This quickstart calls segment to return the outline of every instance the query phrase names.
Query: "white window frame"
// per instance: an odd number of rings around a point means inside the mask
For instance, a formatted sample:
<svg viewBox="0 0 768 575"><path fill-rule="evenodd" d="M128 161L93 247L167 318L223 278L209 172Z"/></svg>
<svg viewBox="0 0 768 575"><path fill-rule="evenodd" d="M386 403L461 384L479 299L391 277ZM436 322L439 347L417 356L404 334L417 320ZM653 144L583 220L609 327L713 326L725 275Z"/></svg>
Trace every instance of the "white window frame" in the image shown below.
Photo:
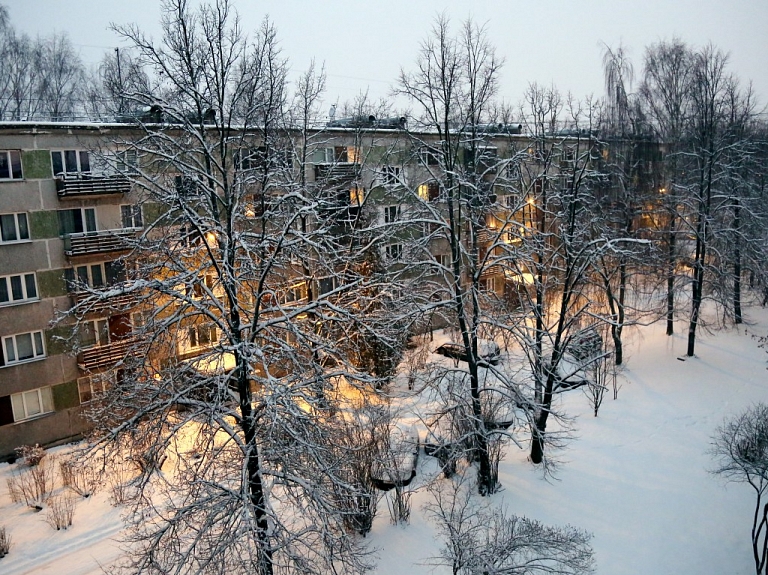
<svg viewBox="0 0 768 575"><path fill-rule="evenodd" d="M143 218L142 207L137 204L120 204L121 220L122 229L143 229ZM125 225L126 221L133 225L127 226Z"/></svg>
<svg viewBox="0 0 768 575"><path fill-rule="evenodd" d="M0 214L0 216L11 216L13 223L13 231L16 238L17 239L7 240L2 239L4 234L2 233L6 231L1 222L0 225L0 244L22 243L26 243L31 241L29 222L26 212L19 212L17 213L6 213ZM22 237L21 231L23 227L26 229L26 237ZM20 223L23 219L23 226Z"/></svg>
<svg viewBox="0 0 768 575"><path fill-rule="evenodd" d="M86 208L73 208L57 210L57 218L58 216L58 212L64 212L74 210L79 210L81 213L81 220L83 224L83 231L81 232L74 231L61 234L62 237L74 234L87 233L93 233L99 230L96 208L90 207ZM88 218L87 213L93 212L93 229L89 229L88 224ZM61 226L61 220L59 220L59 226Z"/></svg>
<svg viewBox="0 0 768 575"><path fill-rule="evenodd" d="M23 180L23 168L20 150L0 150L0 154L4 154L8 167L8 177L0 177L0 181L16 181ZM14 154L18 159L18 165L21 173L15 176L13 168L13 160Z"/></svg>
<svg viewBox="0 0 768 575"><path fill-rule="evenodd" d="M111 343L111 339L109 331L109 322L106 316L92 319L82 320L79 325L79 329L85 324L91 324L91 329L95 336L95 341L85 346L80 338L79 340L80 334L78 330L78 341L80 344L82 349L87 349L93 347L98 347L107 345Z"/></svg>
<svg viewBox="0 0 768 575"><path fill-rule="evenodd" d="M14 419L15 422L27 420L41 416L55 411L53 400L52 388L48 386L10 395Z"/></svg>
<svg viewBox="0 0 768 575"><path fill-rule="evenodd" d="M397 205L388 205L383 207L383 222L386 224L391 224L396 222L400 219L401 213L401 207L398 203Z"/></svg>
<svg viewBox="0 0 768 575"><path fill-rule="evenodd" d="M51 150L51 164L54 177L58 177L58 174L73 175L77 175L87 173L91 173L91 164L90 155L87 150L79 149L61 149L57 150ZM76 170L71 170L67 168L66 155L67 152L74 152L75 156ZM54 160L54 155L58 155L62 170L57 173ZM84 165L83 158L85 158L86 165Z"/></svg>
<svg viewBox="0 0 768 575"><path fill-rule="evenodd" d="M396 185L400 183L402 170L400 166L388 165L383 165L380 170L379 175L380 182L385 185Z"/></svg>
<svg viewBox="0 0 768 575"><path fill-rule="evenodd" d="M186 347L190 350L206 349L214 346L219 340L219 331L217 327L214 323L203 323L185 327L185 334L187 346ZM201 343L201 334L204 334L207 330L207 343ZM192 335L194 331L194 344Z"/></svg>
<svg viewBox="0 0 768 575"><path fill-rule="evenodd" d="M394 262L402 260L403 256L403 244L399 243L394 243L385 245L385 257L390 261Z"/></svg>
<svg viewBox="0 0 768 575"><path fill-rule="evenodd" d="M90 375L78 378L77 382L80 405L87 404L99 395L103 393L115 384L117 377L117 371L108 371L102 373Z"/></svg>
<svg viewBox="0 0 768 575"><path fill-rule="evenodd" d="M26 332L4 336L2 336L0 344L2 345L2 364L0 367L8 367L25 363L41 360L46 357L45 342L44 334L40 329L32 332ZM26 335L30 335L33 355L31 357L23 359L18 359L18 338Z"/></svg>
<svg viewBox="0 0 768 575"><path fill-rule="evenodd" d="M9 298L8 301L0 301L0 307L29 303L39 301L40 299L35 273L27 273L23 274L16 274L5 276L0 276L0 283L4 284ZM19 278L21 287L22 297L15 300L13 296L12 282L13 278ZM31 275L34 293L30 296L27 280Z"/></svg>
<svg viewBox="0 0 768 575"><path fill-rule="evenodd" d="M450 269L451 265L451 258L450 254L434 254L434 258L436 262L441 268L445 268Z"/></svg>

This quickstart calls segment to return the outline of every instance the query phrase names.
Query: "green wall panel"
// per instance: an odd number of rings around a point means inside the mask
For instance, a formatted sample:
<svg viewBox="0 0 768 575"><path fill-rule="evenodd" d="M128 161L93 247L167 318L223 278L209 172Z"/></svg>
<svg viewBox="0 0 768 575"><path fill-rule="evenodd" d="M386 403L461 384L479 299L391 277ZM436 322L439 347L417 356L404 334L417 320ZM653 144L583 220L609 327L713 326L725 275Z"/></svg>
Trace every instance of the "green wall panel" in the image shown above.
<svg viewBox="0 0 768 575"><path fill-rule="evenodd" d="M58 325L45 331L46 344L46 348L48 356L59 355L69 352L67 340L72 334L72 326L62 325Z"/></svg>
<svg viewBox="0 0 768 575"><path fill-rule="evenodd" d="M40 239L55 238L59 236L59 225L57 211L37 211L29 213L32 239Z"/></svg>
<svg viewBox="0 0 768 575"><path fill-rule="evenodd" d="M62 296L67 294L66 284L63 277L64 273L64 269L56 269L39 272L37 274L37 280L41 298L46 298Z"/></svg>
<svg viewBox="0 0 768 575"><path fill-rule="evenodd" d="M53 386L52 390L55 409L58 411L69 408L75 407L80 404L77 382L76 381L73 381L58 385Z"/></svg>
<svg viewBox="0 0 768 575"><path fill-rule="evenodd" d="M31 150L22 152L22 166L25 179L43 179L52 178L51 156L49 150Z"/></svg>

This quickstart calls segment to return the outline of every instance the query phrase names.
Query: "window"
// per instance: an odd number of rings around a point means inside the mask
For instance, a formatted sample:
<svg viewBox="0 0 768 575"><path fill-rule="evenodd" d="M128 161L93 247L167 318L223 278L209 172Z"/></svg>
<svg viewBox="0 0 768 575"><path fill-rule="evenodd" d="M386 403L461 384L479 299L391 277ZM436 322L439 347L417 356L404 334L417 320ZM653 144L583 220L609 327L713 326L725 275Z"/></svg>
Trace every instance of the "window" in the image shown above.
<svg viewBox="0 0 768 575"><path fill-rule="evenodd" d="M134 174L138 173L138 151L134 149L130 149L128 150L121 150L116 153L116 168L119 173Z"/></svg>
<svg viewBox="0 0 768 575"><path fill-rule="evenodd" d="M360 151L358 148L351 146L337 146L324 149L324 161L327 163L357 163L360 158Z"/></svg>
<svg viewBox="0 0 768 575"><path fill-rule="evenodd" d="M401 259L403 251L403 246L400 244L390 244L385 247L385 254L388 260L397 261Z"/></svg>
<svg viewBox="0 0 768 575"><path fill-rule="evenodd" d="M288 303L297 302L303 300L307 297L307 291L306 284L303 282L290 287L287 289L284 295L283 299L283 303Z"/></svg>
<svg viewBox="0 0 768 575"><path fill-rule="evenodd" d="M7 366L43 358L45 357L45 351L43 343L43 335L42 331L34 331L36 332L23 333L10 336L4 336L0 348L0 366Z"/></svg>
<svg viewBox="0 0 768 575"><path fill-rule="evenodd" d="M396 184L400 181L401 168L397 166L386 165L381 167L380 178L382 183L391 185Z"/></svg>
<svg viewBox="0 0 768 575"><path fill-rule="evenodd" d="M86 320L82 321L78 326L78 340L81 348L106 345L110 343L109 328L108 320L105 318L98 318L100 319Z"/></svg>
<svg viewBox="0 0 768 575"><path fill-rule="evenodd" d="M114 385L117 378L116 371L109 371L78 378L78 391L81 404L87 403L98 397Z"/></svg>
<svg viewBox="0 0 768 575"><path fill-rule="evenodd" d="M350 189L350 201L349 205L353 207L358 207L362 205L365 197L365 192L364 188L360 185L353 185Z"/></svg>
<svg viewBox="0 0 768 575"><path fill-rule="evenodd" d="M519 161L512 161L507 164L506 171L507 178L511 180L517 181L521 180L522 176L521 167Z"/></svg>
<svg viewBox="0 0 768 575"><path fill-rule="evenodd" d="M11 399L14 421L20 421L34 417L46 413L54 412L52 391L51 387L44 387L33 390L11 395Z"/></svg>
<svg viewBox="0 0 768 575"><path fill-rule="evenodd" d="M0 180L14 180L23 178L22 172L21 155L19 150L0 150Z"/></svg>
<svg viewBox="0 0 768 575"><path fill-rule="evenodd" d="M0 214L0 243L18 242L30 240L30 236L27 217L26 213L14 213L10 214Z"/></svg>
<svg viewBox="0 0 768 575"><path fill-rule="evenodd" d="M418 188L418 192L419 198L425 201L434 201L438 199L439 195L439 185L437 181L429 181L431 182L422 183Z"/></svg>
<svg viewBox="0 0 768 575"><path fill-rule="evenodd" d="M212 324L203 324L187 328L187 334L189 342L189 346L192 348L206 347L218 342L218 337L217 328Z"/></svg>
<svg viewBox="0 0 768 575"><path fill-rule="evenodd" d="M214 283L214 276L210 274L205 274L203 278L197 281L194 284L185 286L185 295L198 299L200 299L208 295L208 291L213 291Z"/></svg>
<svg viewBox="0 0 768 575"><path fill-rule="evenodd" d="M76 150L61 150L59 151L51 151L52 164L54 177L60 174L77 174L89 172L91 169L88 151Z"/></svg>
<svg viewBox="0 0 768 575"><path fill-rule="evenodd" d="M76 291L80 285L87 286L93 288L99 288L107 285L106 278L107 276L104 263L84 265L65 269L65 279L69 291Z"/></svg>
<svg viewBox="0 0 768 575"><path fill-rule="evenodd" d="M0 276L0 305L12 303L35 301L39 298L36 286L36 278L34 273L27 274L4 276Z"/></svg>
<svg viewBox="0 0 768 575"><path fill-rule="evenodd" d="M64 236L70 234L96 231L96 215L95 208L74 208L76 209L58 210L59 228L59 235Z"/></svg>
<svg viewBox="0 0 768 575"><path fill-rule="evenodd" d="M330 292L337 288L339 284L338 282L338 278L334 276L327 277L318 279L318 290L320 294L325 294Z"/></svg>
<svg viewBox="0 0 768 575"><path fill-rule="evenodd" d="M438 150L434 148L425 146L421 148L420 153L420 158L422 163L431 166L435 166L439 165L439 161Z"/></svg>
<svg viewBox="0 0 768 575"><path fill-rule="evenodd" d="M121 212L122 226L124 228L143 228L143 223L141 206L137 205L120 205Z"/></svg>
<svg viewBox="0 0 768 575"><path fill-rule="evenodd" d="M451 264L451 256L447 254L436 254L434 257L437 264L444 268L450 268Z"/></svg>
<svg viewBox="0 0 768 575"><path fill-rule="evenodd" d="M199 185L198 179L192 175L174 175L174 185L176 192L179 196L191 196L198 193Z"/></svg>
<svg viewBox="0 0 768 575"><path fill-rule="evenodd" d="M400 213L400 205L395 205L391 206L384 206L384 224L393 223L398 220Z"/></svg>
<svg viewBox="0 0 768 575"><path fill-rule="evenodd" d="M131 315L131 323L133 327L133 331L137 331L150 325L152 321L153 317L153 312L149 310L140 310L142 311L133 312Z"/></svg>
<svg viewBox="0 0 768 575"><path fill-rule="evenodd" d="M485 291L490 292L498 292L501 285L501 279L497 276L493 276L482 279L480 287Z"/></svg>

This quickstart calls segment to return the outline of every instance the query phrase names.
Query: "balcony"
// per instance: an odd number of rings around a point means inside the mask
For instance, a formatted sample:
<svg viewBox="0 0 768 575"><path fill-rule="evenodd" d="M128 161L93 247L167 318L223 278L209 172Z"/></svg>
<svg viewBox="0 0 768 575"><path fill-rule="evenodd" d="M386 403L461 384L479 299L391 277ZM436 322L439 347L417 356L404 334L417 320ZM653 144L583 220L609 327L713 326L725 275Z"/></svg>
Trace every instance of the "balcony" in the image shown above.
<svg viewBox="0 0 768 575"><path fill-rule="evenodd" d="M360 165L353 162L341 162L337 163L323 163L315 165L315 181L320 182L332 184L351 181L355 179L359 173Z"/></svg>
<svg viewBox="0 0 768 575"><path fill-rule="evenodd" d="M89 196L95 196L119 194L124 194L129 192L131 188L131 181L125 176L116 174L112 175L98 175L87 173L81 174L61 174L55 177L57 194L61 198L79 198Z"/></svg>
<svg viewBox="0 0 768 575"><path fill-rule="evenodd" d="M102 253L125 251L130 249L130 240L134 239L138 229L136 228L126 228L128 229L106 230L99 231L69 234L64 238L64 252L68 257L72 257Z"/></svg>
<svg viewBox="0 0 768 575"><path fill-rule="evenodd" d="M124 312L136 306L139 300L138 295L134 293L127 293L114 296L104 300L100 300L85 292L71 292L70 295L75 306L82 304L87 307L88 313L96 313L100 315L107 315L111 312L117 311Z"/></svg>
<svg viewBox="0 0 768 575"><path fill-rule="evenodd" d="M91 347L84 350L79 353L77 358L78 366L85 371L95 371L114 367L116 363L124 358L136 340L132 339L122 339L109 344Z"/></svg>

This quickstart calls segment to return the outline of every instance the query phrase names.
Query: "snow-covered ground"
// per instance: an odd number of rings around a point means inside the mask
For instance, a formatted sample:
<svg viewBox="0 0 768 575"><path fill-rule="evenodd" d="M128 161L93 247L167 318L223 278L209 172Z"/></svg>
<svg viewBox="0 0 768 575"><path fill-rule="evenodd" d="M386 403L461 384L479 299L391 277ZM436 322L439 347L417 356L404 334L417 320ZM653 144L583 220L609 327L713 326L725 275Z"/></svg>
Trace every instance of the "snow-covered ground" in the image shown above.
<svg viewBox="0 0 768 575"><path fill-rule="evenodd" d="M711 433L725 418L758 401L768 401L767 356L751 335L768 335L768 310L753 307L747 314L749 325L700 337L696 358L678 361L685 351L685 336L666 337L661 323L630 333L628 368L616 402L607 395L598 417L593 417L587 398L578 390L564 394L563 410L576 418L576 437L560 455L562 463L554 479L545 480L526 460L526 452L510 445L499 469L503 490L492 497L493 504L506 504L510 511L551 524L570 524L592 532L598 575L665 573L683 575L754 573L749 536L754 493L747 485L725 484L706 470L712 465L708 452ZM58 573L62 574L95 575L119 553L114 539L120 532L119 509L111 506L105 492L79 502L71 529L55 532L42 515L10 501L5 480L14 466L0 466L0 526L6 526L14 542L10 554L0 561L0 573L7 575ZM423 490L415 492L410 526L391 526L383 499L368 543L377 551L377 574L409 573L415 575L449 572L430 566L430 557L437 554L440 543L421 509L430 496ZM421 456L418 478L436 474L436 460Z"/></svg>

